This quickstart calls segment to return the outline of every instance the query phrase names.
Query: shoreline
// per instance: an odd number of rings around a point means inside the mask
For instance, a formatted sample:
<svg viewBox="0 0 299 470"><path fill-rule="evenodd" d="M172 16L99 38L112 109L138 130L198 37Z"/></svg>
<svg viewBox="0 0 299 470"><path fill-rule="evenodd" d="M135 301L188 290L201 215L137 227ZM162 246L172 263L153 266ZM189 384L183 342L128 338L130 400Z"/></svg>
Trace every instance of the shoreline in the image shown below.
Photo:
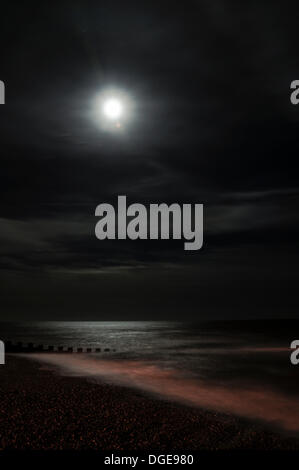
<svg viewBox="0 0 299 470"><path fill-rule="evenodd" d="M197 408L154 397L138 389L102 382L98 384L83 377L60 376L39 363L28 359L7 355L7 364L0 367L0 450L81 450L146 452L155 450L176 452L222 450L299 450L299 438L271 431L265 426L230 415Z"/></svg>

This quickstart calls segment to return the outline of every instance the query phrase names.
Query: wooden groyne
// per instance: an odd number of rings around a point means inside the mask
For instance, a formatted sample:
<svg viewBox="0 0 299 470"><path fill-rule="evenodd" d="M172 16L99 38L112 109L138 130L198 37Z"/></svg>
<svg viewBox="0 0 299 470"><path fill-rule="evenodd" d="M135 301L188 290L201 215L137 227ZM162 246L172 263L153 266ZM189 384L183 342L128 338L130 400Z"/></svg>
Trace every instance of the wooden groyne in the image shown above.
<svg viewBox="0 0 299 470"><path fill-rule="evenodd" d="M111 352L115 352L115 349L107 348L102 348L98 347L94 348L88 347L78 347L45 345L41 344L40 345L36 345L32 343L27 343L27 344L20 342L14 343L8 340L5 344L5 352L8 353L92 353Z"/></svg>

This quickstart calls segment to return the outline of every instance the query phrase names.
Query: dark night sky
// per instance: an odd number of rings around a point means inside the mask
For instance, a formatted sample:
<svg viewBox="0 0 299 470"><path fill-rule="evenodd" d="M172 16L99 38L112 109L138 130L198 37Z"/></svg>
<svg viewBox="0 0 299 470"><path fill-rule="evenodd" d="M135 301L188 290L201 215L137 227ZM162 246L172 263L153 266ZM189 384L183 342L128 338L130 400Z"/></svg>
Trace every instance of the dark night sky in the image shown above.
<svg viewBox="0 0 299 470"><path fill-rule="evenodd" d="M289 88L292 80L299 79L298 30L299 10L295 2L206 0L180 2L102 1L19 3L13 1L6 7L1 5L1 25L0 79L6 83L6 105L0 107L1 171L0 288L2 319L64 319L68 320L193 319L273 317L298 317L298 226L299 192L297 171L299 108L291 105ZM204 248L197 252L185 252L181 241L100 241L95 238L95 207L102 202L115 202L119 194L126 194L130 202L205 203ZM111 86L126 92L135 106L134 117L123 132L108 132L100 128L91 117L93 98Z"/></svg>

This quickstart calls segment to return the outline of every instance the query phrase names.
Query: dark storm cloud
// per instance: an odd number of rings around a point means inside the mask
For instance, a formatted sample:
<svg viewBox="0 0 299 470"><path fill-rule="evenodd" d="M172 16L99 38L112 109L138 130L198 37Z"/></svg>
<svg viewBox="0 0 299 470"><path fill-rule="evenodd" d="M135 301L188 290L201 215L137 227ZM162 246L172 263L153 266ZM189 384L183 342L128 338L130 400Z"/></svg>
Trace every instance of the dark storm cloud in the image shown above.
<svg viewBox="0 0 299 470"><path fill-rule="evenodd" d="M56 316L60 298L65 300L64 316L71 319L75 307L77 316L98 318L97 292L104 298L104 310L117 319L131 311L133 317L152 317L157 309L167 316L178 315L187 301L189 318L199 315L195 299L202 296L200 316L215 315L220 308L228 315L254 315L258 305L267 314L279 315L284 307L289 315L296 311L294 296L287 294L287 283L292 288L297 276L295 266L298 259L298 187L296 165L299 148L297 133L299 113L289 103L289 85L298 72L297 41L297 7L291 11L281 2L250 2L243 4L222 0L204 1L181 3L165 2L155 6L152 2L76 2L44 3L34 7L15 2L3 10L1 77L6 83L7 103L0 111L1 153L1 279L6 287L3 300L15 315ZM203 202L205 206L205 249L191 255L184 252L180 242L100 242L94 238L94 211L97 204L105 201L115 203L118 194L126 194L132 202ZM104 132L92 118L91 107L98 92L112 86L124 90L135 104L134 117L123 135ZM151 290L156 293L144 311L137 309L138 299L151 298ZM283 295L271 297L272 290L280 289ZM244 305L250 290L253 300ZM120 301L114 299L116 290Z"/></svg>

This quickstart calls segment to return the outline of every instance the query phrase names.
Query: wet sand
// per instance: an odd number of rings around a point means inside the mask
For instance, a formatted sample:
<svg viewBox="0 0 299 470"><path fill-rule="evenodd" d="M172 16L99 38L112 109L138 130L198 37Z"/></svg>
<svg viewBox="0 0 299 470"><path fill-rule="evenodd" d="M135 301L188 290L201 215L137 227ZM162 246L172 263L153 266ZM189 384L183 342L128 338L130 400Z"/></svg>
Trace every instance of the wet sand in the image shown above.
<svg viewBox="0 0 299 470"><path fill-rule="evenodd" d="M0 450L85 450L140 452L165 451L178 452L210 450L299 450L299 438L271 431L261 424L249 422L230 415L208 411L154 398L142 391L104 383L93 383L83 378L73 377L62 377L53 373L34 361L14 356L6 355L7 364L0 367Z"/></svg>

